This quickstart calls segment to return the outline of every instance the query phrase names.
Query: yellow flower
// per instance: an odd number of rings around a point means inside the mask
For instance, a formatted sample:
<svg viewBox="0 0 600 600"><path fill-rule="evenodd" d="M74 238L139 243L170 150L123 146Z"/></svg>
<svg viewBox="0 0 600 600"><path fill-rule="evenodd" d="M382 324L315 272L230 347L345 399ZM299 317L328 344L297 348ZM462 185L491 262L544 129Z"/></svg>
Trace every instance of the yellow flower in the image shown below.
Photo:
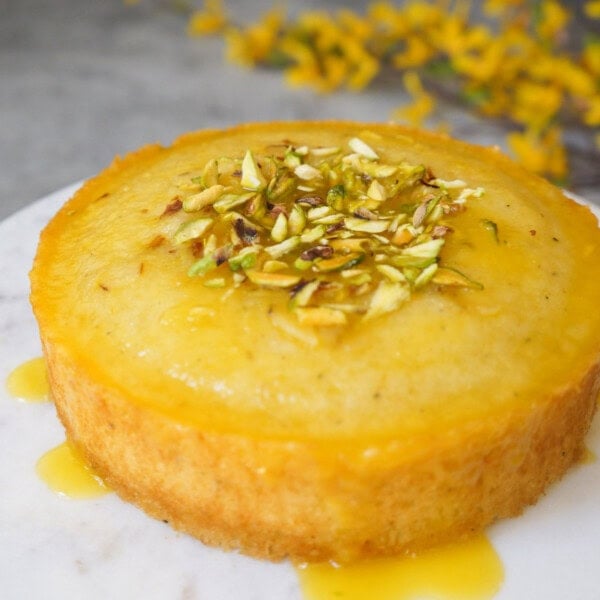
<svg viewBox="0 0 600 600"><path fill-rule="evenodd" d="M596 95L596 96L588 100L588 105L584 113L583 120L585 124L591 127L595 127L600 126L600 95Z"/></svg>
<svg viewBox="0 0 600 600"><path fill-rule="evenodd" d="M592 0L585 3L584 8L585 13L587 17L594 19L600 19L600 0Z"/></svg>
<svg viewBox="0 0 600 600"><path fill-rule="evenodd" d="M525 125L534 130L540 130L555 117L562 105L563 99L563 94L561 89L555 85L547 83L535 83L527 80L516 81L514 87L513 104L510 110L510 116L517 122Z"/></svg>
<svg viewBox="0 0 600 600"><path fill-rule="evenodd" d="M555 179L563 179L568 171L565 149L561 139L562 133L558 127L552 127L542 134L533 131L513 132L507 136L509 146L519 162L526 168L535 173L548 175Z"/></svg>
<svg viewBox="0 0 600 600"><path fill-rule="evenodd" d="M188 34L194 36L199 36L220 33L226 27L228 20L223 8L222 0L205 0L203 9L194 12L188 22Z"/></svg>
<svg viewBox="0 0 600 600"><path fill-rule="evenodd" d="M564 29L568 23L571 17L569 12L556 0L543 0L540 6L540 19L536 28L541 38L545 40L554 40Z"/></svg>
<svg viewBox="0 0 600 600"><path fill-rule="evenodd" d="M227 45L227 58L231 61L246 66L253 66L261 62L266 61L274 50L280 34L284 19L283 12L279 9L273 9L264 15L260 21L248 27L244 30L232 29L227 31L225 37Z"/></svg>
<svg viewBox="0 0 600 600"><path fill-rule="evenodd" d="M595 77L600 78L600 40L592 40L585 44L581 57L582 63Z"/></svg>
<svg viewBox="0 0 600 600"><path fill-rule="evenodd" d="M396 52L392 57L392 63L395 68L400 69L419 67L427 63L435 55L435 50L419 35L411 35L406 38L404 49L400 52Z"/></svg>
<svg viewBox="0 0 600 600"><path fill-rule="evenodd" d="M422 126L426 118L433 112L435 105L434 98L424 90L420 79L417 73L413 71L408 71L403 76L403 82L406 89L412 98L412 102L404 106L397 108L394 112L394 117L407 122L416 127Z"/></svg>

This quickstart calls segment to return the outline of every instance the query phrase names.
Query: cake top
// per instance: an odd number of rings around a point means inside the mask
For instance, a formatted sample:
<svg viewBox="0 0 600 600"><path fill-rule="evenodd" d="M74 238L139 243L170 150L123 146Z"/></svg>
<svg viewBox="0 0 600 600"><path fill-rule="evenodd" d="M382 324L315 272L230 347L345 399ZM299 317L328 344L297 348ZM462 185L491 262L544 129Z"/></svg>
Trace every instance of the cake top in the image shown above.
<svg viewBox="0 0 600 600"><path fill-rule="evenodd" d="M600 235L594 215L543 180L526 173L498 152L395 126L312 122L264 124L187 135L168 148L148 147L115 163L87 184L63 208L43 233L32 276L32 303L46 336L80 368L137 402L203 428L249 435L348 442L430 436L460 421L474 422L547 399L587 372L600 353ZM379 290L404 290L389 301L378 304ZM301 237L317 228L320 237L304 243ZM340 260L339 270L326 268L330 260ZM291 178L295 187L277 196ZM286 286L272 285L281 276L287 277ZM391 175L378 177L375 172L386 167ZM394 238L407 230L406 242Z"/></svg>
<svg viewBox="0 0 600 600"><path fill-rule="evenodd" d="M187 245L195 259L188 269L188 275L203 278L203 285L218 288L254 285L273 290L286 290L290 299L289 306L301 324L316 326L341 326L360 320L367 321L397 309L417 290L430 283L481 288L479 284L453 268L439 266L439 254L449 233L451 216L463 210L469 197L482 198L483 188L472 189L462 180L445 181L437 178L426 165L386 161L361 138L352 136L341 146L315 147L274 144L265 148L266 154L255 156L250 148L242 156L213 157L202 168L202 174L179 183L180 193L167 203L163 216L168 217L182 210L190 215L175 231L172 240L176 245ZM488 221L488 228L496 235L493 222ZM164 237L157 236L155 244L163 243Z"/></svg>

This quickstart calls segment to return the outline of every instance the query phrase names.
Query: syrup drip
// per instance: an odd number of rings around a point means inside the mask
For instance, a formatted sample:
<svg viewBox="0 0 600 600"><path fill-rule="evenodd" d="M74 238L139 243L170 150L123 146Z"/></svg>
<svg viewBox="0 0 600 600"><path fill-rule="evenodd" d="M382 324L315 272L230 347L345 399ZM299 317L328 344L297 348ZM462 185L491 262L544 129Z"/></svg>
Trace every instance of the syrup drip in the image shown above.
<svg viewBox="0 0 600 600"><path fill-rule="evenodd" d="M483 534L467 540L432 549L415 556L372 559L342 566L334 566L328 563L309 564L296 568L305 600L403 600L416 600L420 598L433 598L437 600L488 600L494 597L500 588L504 574L502 563L490 542Z"/></svg>
<svg viewBox="0 0 600 600"><path fill-rule="evenodd" d="M14 369L8 376L6 383L7 391L14 397L31 402L43 402L49 400L49 387L45 362L44 358L38 357L27 361Z"/></svg>
<svg viewBox="0 0 600 600"><path fill-rule="evenodd" d="M36 468L38 474L50 489L62 495L72 498L81 499L99 497L111 491L97 474L84 462L83 458L71 443L66 441L44 454L38 461Z"/></svg>

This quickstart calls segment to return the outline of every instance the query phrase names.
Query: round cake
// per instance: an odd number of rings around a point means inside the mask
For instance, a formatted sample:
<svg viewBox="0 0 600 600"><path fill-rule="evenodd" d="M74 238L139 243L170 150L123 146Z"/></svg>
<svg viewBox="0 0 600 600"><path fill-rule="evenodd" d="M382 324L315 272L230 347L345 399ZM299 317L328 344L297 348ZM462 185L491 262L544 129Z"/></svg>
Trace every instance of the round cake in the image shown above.
<svg viewBox="0 0 600 600"><path fill-rule="evenodd" d="M600 231L594 215L550 184L522 170L500 152L393 125L340 122L291 122L249 125L185 135L169 147L149 146L116 161L77 192L43 231L31 276L33 304L47 361L52 396L68 436L96 470L123 498L208 544L271 559L336 560L409 552L475 533L497 519L517 515L579 458L596 405L600 381Z"/></svg>

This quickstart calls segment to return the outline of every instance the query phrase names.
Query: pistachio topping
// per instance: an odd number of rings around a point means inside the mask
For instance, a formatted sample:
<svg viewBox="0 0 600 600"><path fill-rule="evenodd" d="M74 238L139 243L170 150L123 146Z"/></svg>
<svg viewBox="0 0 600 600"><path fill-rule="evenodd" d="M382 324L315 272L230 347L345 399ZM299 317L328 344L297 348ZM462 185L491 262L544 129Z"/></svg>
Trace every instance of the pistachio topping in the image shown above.
<svg viewBox="0 0 600 600"><path fill-rule="evenodd" d="M206 288L227 288L228 292L241 285L258 287L289 296L289 306L301 325L319 327L341 326L360 320L370 320L399 309L413 294L429 285L482 289L481 285L451 266L440 264L440 253L453 229L447 221L465 209L465 201L483 196L483 188L471 188L463 180L437 178L427 166L389 159L382 148L374 148L355 136L343 146L310 147L299 143L269 144L263 149L249 149L240 157L218 157L199 167L186 185L178 185L180 191L161 216L170 215L179 223L171 237L173 244L190 248L189 276L200 278Z"/></svg>

